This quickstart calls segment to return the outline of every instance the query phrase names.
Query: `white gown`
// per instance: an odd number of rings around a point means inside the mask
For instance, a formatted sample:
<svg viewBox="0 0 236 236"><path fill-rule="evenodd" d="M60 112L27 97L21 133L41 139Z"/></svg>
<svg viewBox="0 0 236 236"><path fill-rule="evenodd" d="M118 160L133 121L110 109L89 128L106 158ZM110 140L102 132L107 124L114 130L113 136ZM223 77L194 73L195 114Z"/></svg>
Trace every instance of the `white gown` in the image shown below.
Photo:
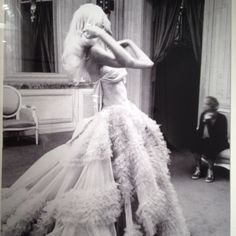
<svg viewBox="0 0 236 236"><path fill-rule="evenodd" d="M162 236L185 236L189 235L175 192L170 182L169 172L167 166L169 159L169 153L162 135L157 124L142 112L128 100L125 85L126 70L103 66L101 78L97 81L95 103L99 111L95 116L80 123L76 129L71 140L45 154L8 189L3 190L2 215L2 235L7 236L34 235L41 236L45 235L52 236L136 236L146 235L151 236L155 235ZM124 224L121 228L119 223L123 220Z"/></svg>

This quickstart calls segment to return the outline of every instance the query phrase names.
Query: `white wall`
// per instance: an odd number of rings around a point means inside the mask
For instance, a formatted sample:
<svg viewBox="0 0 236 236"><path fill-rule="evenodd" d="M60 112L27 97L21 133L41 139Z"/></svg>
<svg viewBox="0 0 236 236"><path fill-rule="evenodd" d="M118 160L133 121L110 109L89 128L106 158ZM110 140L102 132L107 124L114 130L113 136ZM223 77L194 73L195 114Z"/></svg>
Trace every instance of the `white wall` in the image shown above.
<svg viewBox="0 0 236 236"><path fill-rule="evenodd" d="M22 103L26 105L30 105L35 106L39 122L39 133L50 133L57 132L70 131L74 130L75 126L79 122L84 118L91 117L94 113L91 95L93 91L92 89L81 89L76 88L72 89L32 89L20 90L22 97Z"/></svg>

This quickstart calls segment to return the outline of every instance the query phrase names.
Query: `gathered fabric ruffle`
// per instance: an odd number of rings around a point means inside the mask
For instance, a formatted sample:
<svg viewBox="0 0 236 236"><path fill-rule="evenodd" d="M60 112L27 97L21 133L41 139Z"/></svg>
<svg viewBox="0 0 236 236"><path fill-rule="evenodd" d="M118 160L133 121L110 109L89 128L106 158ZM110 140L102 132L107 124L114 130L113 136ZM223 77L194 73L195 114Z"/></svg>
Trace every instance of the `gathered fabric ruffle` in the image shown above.
<svg viewBox="0 0 236 236"><path fill-rule="evenodd" d="M125 104L106 107L93 117L79 124L71 139L65 144L47 153L41 158L9 189L4 191L2 221L3 235L19 236L26 232L31 235L68 236L121 236L116 232L115 225L124 209L126 225L121 235L128 236L154 235L163 236L185 236L189 235L175 192L171 184L167 165L169 161L169 152L158 125L131 103L127 101Z"/></svg>
<svg viewBox="0 0 236 236"><path fill-rule="evenodd" d="M167 166L169 162L169 151L166 146L163 136L157 124L136 108L133 104L129 104L129 109L120 106L120 110L114 107L108 109L115 109L111 112L110 121L110 134L112 142L113 152L113 169L115 177L120 185L121 193L124 199L131 198L136 194L138 199L138 207L134 221L143 226L147 235L153 235L167 224L173 224L166 231L162 230L163 233L157 235L189 235L184 218L178 203L176 195L170 182L169 172ZM176 215L171 215L172 210ZM167 231L171 228L171 233ZM175 234L173 233L173 226Z"/></svg>
<svg viewBox="0 0 236 236"><path fill-rule="evenodd" d="M116 184L114 183L111 185L105 187L101 189L83 190L72 189L65 194L56 202L52 202L55 213L54 214L55 219L66 225L67 224L77 225L78 224L91 226L90 225L96 226L103 225L108 225L115 222L117 217L120 215L120 194ZM52 208L49 203L49 208Z"/></svg>

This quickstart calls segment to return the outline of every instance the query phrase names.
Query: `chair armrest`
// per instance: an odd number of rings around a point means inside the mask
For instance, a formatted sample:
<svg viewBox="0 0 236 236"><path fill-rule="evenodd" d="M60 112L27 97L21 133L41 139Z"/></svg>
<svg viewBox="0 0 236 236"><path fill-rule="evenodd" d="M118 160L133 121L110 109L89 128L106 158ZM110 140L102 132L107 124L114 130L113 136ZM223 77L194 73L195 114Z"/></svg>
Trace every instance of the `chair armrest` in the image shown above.
<svg viewBox="0 0 236 236"><path fill-rule="evenodd" d="M217 155L218 160L219 159L226 159L230 160L230 156L231 152L230 154L230 149L226 149L222 151Z"/></svg>
<svg viewBox="0 0 236 236"><path fill-rule="evenodd" d="M35 106L22 104L21 108L25 108L33 110L36 110L36 107Z"/></svg>
<svg viewBox="0 0 236 236"><path fill-rule="evenodd" d="M37 127L38 127L38 120L36 108L35 106L26 105L22 105L20 111L19 118L22 119L20 118L26 119L30 119L34 121Z"/></svg>

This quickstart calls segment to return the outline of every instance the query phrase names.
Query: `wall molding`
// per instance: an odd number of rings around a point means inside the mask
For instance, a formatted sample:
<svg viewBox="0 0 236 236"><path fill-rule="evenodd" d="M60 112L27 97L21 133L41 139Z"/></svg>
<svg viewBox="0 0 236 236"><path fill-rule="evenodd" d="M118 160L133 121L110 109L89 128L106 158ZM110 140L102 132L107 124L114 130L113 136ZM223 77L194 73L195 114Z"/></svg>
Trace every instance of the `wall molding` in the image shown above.
<svg viewBox="0 0 236 236"><path fill-rule="evenodd" d="M65 74L51 73L25 73L21 72L23 73L17 73L11 74L5 77L4 84L10 85L18 89L56 89L75 88L92 88L94 85L94 83L88 81L88 82L83 81L85 82L76 83Z"/></svg>
<svg viewBox="0 0 236 236"><path fill-rule="evenodd" d="M76 124L85 118L89 117L94 115L93 104L92 100L93 88L71 88L67 89L25 89L19 90L22 96L22 104L34 106L35 105L39 121L39 133L53 133L58 132L71 131L75 129Z"/></svg>
<svg viewBox="0 0 236 236"><path fill-rule="evenodd" d="M43 73L37 72L39 73L33 72L35 73L25 72L16 72L18 73L7 74L5 77L5 78L4 82L13 81L17 81L15 82L21 81L19 82L26 81L30 81L34 82L37 80L46 80L44 81L57 80L55 81L65 80L69 81L70 80L68 76L66 74L56 73Z"/></svg>

